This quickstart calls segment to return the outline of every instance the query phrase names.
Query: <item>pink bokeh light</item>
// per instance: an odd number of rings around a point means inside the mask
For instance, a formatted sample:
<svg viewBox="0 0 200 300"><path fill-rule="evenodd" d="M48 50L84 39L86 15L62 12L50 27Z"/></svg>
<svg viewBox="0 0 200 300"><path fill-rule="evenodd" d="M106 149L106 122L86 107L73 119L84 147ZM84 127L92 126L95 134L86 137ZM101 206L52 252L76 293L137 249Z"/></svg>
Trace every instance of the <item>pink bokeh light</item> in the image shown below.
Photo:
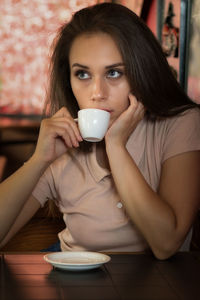
<svg viewBox="0 0 200 300"><path fill-rule="evenodd" d="M53 40L60 25L70 19L72 13L84 7L103 1L87 0L30 0L0 0L0 9L1 13L0 22L0 107L0 113L27 114L41 114L44 104L46 94L48 70L50 54L50 47Z"/></svg>

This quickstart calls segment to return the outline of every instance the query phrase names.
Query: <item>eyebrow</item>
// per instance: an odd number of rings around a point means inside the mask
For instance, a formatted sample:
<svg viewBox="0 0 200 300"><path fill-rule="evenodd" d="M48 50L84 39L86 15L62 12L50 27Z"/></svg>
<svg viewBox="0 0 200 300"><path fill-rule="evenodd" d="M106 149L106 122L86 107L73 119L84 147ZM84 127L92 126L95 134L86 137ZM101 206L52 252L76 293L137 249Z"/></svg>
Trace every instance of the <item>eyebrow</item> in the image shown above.
<svg viewBox="0 0 200 300"><path fill-rule="evenodd" d="M78 63L74 63L72 66L72 69L74 67L78 67L86 69L88 69L90 68L86 66Z"/></svg>
<svg viewBox="0 0 200 300"><path fill-rule="evenodd" d="M121 63L117 63L107 66L106 65L106 69L114 68L117 67L121 66L125 66L125 64L120 62Z"/></svg>
<svg viewBox="0 0 200 300"><path fill-rule="evenodd" d="M125 66L125 64L120 62L121 63L117 63L104 67L107 69L113 68L121 66ZM86 69L89 69L89 67L78 63L74 63L72 66L72 69L74 67L78 67Z"/></svg>

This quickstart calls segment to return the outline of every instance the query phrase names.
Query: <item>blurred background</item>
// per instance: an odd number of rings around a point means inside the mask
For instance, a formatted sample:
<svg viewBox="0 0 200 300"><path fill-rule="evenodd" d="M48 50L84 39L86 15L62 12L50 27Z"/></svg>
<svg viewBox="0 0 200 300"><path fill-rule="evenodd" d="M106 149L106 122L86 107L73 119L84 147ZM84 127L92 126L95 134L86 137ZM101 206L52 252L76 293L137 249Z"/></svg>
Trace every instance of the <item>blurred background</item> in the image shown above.
<svg viewBox="0 0 200 300"><path fill-rule="evenodd" d="M200 39L200 5L199 1L178 1L150 0L146 1L138 0L105 1L85 0L0 0L0 10L1 14L0 19L0 115L8 116L12 115L33 117L42 113L47 85L47 78L49 59L51 51L51 44L60 25L70 19L72 13L86 6L102 2L113 2L120 3L130 8L144 19L163 45L163 46L171 64L175 70L177 77L179 74L180 53L181 49L178 44L180 42L181 16L181 2L190 3L191 8L191 13L189 21L190 25L190 40L186 46L190 46L189 63L189 75L187 79L189 95L196 101L200 101L200 61L199 57ZM174 50L170 50L171 46Z"/></svg>

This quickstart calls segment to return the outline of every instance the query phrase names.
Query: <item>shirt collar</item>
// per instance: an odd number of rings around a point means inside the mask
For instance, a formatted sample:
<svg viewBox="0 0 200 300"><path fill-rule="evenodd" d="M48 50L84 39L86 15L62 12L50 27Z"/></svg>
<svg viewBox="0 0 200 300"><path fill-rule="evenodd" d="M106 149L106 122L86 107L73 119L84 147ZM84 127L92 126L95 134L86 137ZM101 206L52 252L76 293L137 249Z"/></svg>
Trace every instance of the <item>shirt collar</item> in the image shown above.
<svg viewBox="0 0 200 300"><path fill-rule="evenodd" d="M87 155L87 162L88 168L92 176L96 182L100 182L103 178L110 175L111 174L110 170L103 168L98 164L96 156L96 144L94 143L92 147L92 151Z"/></svg>
<svg viewBox="0 0 200 300"><path fill-rule="evenodd" d="M145 148L145 142L146 130L145 121L144 119L139 122L139 123L136 128L131 135L127 143L126 147L128 151L134 160L137 166L139 166L141 159L142 159ZM100 182L102 179L111 174L110 170L103 168L98 164L96 156L96 144L94 143L92 147L92 151L87 154L87 159L86 159L89 171L96 182Z"/></svg>

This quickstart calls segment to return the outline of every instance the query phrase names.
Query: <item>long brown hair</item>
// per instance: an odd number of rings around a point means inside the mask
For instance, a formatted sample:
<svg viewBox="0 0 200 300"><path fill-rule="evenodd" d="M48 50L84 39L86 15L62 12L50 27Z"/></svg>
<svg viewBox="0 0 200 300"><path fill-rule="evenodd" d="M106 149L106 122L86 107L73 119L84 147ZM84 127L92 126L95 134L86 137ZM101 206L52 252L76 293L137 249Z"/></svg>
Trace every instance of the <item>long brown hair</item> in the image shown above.
<svg viewBox="0 0 200 300"><path fill-rule="evenodd" d="M133 94L143 103L147 110L147 114L151 117L168 117L173 116L190 108L199 106L196 103L192 102L182 89L173 74L163 53L161 46L151 31L141 19L133 12L124 6L112 3L103 3L88 7L83 9L75 13L69 23L63 25L57 37L52 59L51 68L50 86L48 98L50 102L50 110L53 113L61 107L66 106L74 118L77 116L77 112L79 108L71 88L70 79L69 52L72 44L76 37L82 34L89 33L94 34L100 32L108 33L115 41L121 54L126 67L126 74Z"/></svg>

